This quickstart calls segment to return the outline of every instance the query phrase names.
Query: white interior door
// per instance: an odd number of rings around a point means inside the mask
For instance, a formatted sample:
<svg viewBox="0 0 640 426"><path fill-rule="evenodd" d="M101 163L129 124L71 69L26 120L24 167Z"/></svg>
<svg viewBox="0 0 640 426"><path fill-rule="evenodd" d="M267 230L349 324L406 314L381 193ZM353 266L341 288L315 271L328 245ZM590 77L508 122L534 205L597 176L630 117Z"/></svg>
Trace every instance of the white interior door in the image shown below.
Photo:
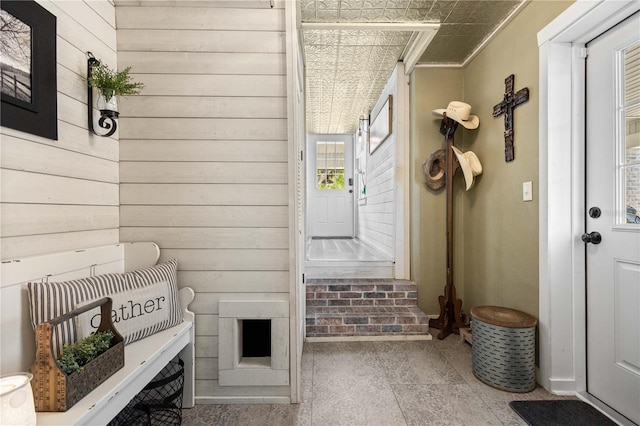
<svg viewBox="0 0 640 426"><path fill-rule="evenodd" d="M640 423L640 224L636 218L640 211L640 15L637 13L588 44L587 75L587 122L586 233L582 237L587 245L587 391L591 394L636 423Z"/></svg>
<svg viewBox="0 0 640 426"><path fill-rule="evenodd" d="M354 230L353 141L353 135L309 135L307 148L308 160L307 166L308 224L308 236L313 237L352 237Z"/></svg>

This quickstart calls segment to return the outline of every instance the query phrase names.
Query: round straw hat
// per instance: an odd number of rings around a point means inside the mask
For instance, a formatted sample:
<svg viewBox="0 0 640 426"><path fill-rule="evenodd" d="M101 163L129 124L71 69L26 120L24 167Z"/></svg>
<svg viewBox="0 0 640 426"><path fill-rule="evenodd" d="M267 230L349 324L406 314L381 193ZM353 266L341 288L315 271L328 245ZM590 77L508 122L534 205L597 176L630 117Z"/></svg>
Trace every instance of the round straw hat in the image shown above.
<svg viewBox="0 0 640 426"><path fill-rule="evenodd" d="M445 185L446 152L445 149L438 149L429 156L422 166L426 181L427 186L433 190L437 190L441 188Z"/></svg>

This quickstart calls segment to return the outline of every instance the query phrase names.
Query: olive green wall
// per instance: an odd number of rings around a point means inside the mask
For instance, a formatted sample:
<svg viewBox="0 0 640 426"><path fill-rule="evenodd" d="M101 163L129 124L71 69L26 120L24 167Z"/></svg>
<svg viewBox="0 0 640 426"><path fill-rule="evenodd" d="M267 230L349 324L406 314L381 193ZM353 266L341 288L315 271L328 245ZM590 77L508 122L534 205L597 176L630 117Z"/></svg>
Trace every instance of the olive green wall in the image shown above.
<svg viewBox="0 0 640 426"><path fill-rule="evenodd" d="M445 108L451 99L463 99L463 68L454 69L446 68L418 68L412 73L410 102L411 114L411 219L411 276L418 286L419 307L428 314L436 314L439 310L437 295L442 294L446 281L446 210L445 189L434 191L426 186L422 165L432 152L445 147L444 137L439 133L440 120L431 114L433 109ZM460 178L456 175L454 204L459 202L461 185ZM461 265L460 257L463 253L461 244L454 244L456 253L455 260ZM464 136L461 126L455 134L456 145Z"/></svg>
<svg viewBox="0 0 640 426"><path fill-rule="evenodd" d="M497 305L510 307L538 316L538 61L537 32L567 8L573 1L532 1L464 68L417 68L412 79L412 102L413 110L412 156L414 168L412 196L412 279L417 282L419 290L419 306L428 314L438 314L437 296L442 293L445 274L445 191L438 193L425 189L421 165L431 152L444 145L438 131L438 121L432 118L431 110L445 107L450 100L462 100L472 105L473 113L480 117L480 127L476 130L457 129L455 143L462 151L473 150L482 162L483 174L476 178L476 184L468 192L464 192L462 173L456 173L454 209L454 281L465 312L475 305ZM504 117L492 118L493 106L503 99L505 77L515 74L515 91L528 86L531 100L515 109L514 118L515 161L508 163L504 159ZM522 184L527 181L533 182L533 202L522 202Z"/></svg>

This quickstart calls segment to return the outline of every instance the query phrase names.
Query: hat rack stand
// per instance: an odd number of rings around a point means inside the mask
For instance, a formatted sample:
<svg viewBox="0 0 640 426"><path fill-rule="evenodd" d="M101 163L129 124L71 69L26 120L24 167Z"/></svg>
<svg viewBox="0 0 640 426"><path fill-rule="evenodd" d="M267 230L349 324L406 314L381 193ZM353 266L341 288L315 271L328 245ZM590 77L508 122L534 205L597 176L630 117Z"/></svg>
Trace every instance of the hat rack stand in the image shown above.
<svg viewBox="0 0 640 426"><path fill-rule="evenodd" d="M446 167L446 244L447 248L446 257L446 284L444 288L444 295L439 295L438 300L440 307L440 313L438 318L434 318L429 321L429 326L440 330L437 337L440 341L452 333L459 334L461 328L464 328L462 317L462 300L457 298L453 275L453 177L459 166L453 151L454 141L454 134L458 126L457 122L447 117L444 111L440 129L440 133L444 135L446 140L446 155L445 159Z"/></svg>

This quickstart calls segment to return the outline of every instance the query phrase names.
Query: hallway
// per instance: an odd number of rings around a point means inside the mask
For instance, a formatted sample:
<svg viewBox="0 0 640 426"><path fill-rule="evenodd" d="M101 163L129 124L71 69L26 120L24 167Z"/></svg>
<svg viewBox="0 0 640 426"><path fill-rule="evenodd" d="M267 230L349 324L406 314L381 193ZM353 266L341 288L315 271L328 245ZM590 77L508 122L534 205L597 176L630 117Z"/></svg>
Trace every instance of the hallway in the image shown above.
<svg viewBox="0 0 640 426"><path fill-rule="evenodd" d="M316 238L308 239L306 259L310 261L386 261L390 260L385 254L370 246L364 243L359 238Z"/></svg>
<svg viewBox="0 0 640 426"><path fill-rule="evenodd" d="M519 394L500 391L485 385L473 376L471 368L471 347L453 335L442 341L387 342L305 343L302 364L303 372L302 393L304 402L297 405L198 405L191 410L183 410L183 424L187 426L223 425L227 426L266 425L272 426L309 425L389 426L400 425L526 425L508 406L509 400L542 399L559 399L538 387L532 393Z"/></svg>
<svg viewBox="0 0 640 426"><path fill-rule="evenodd" d="M307 240L305 264L305 274L307 279L322 278L328 279L347 278L393 278L395 262L379 250L364 243L359 238L311 238Z"/></svg>

